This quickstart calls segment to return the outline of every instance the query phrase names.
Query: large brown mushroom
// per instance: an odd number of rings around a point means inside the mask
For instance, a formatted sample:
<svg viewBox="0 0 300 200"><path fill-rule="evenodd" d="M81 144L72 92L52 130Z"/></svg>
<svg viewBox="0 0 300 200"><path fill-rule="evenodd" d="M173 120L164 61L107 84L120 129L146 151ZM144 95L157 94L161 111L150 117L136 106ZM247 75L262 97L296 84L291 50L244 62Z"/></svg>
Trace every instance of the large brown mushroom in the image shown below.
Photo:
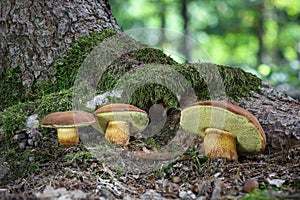
<svg viewBox="0 0 300 200"><path fill-rule="evenodd" d="M96 116L102 132L105 133L105 138L109 141L115 143L119 145L129 145L130 134L139 133L143 131L147 126L149 121L148 116L146 112L132 105L126 104L110 104L105 106L104 106L95 111Z"/></svg>
<svg viewBox="0 0 300 200"><path fill-rule="evenodd" d="M88 125L92 124L96 121L94 116L91 114L84 111L80 111L72 110L74 111L56 112L46 115L41 122L41 126L44 127L56 128L57 130L58 139L60 144L62 144L66 146L70 146L78 143L79 141L78 127L88 126Z"/></svg>
<svg viewBox="0 0 300 200"><path fill-rule="evenodd" d="M244 155L255 154L263 151L266 144L266 136L260 124L253 114L242 108L228 102L214 101L204 101L192 104L183 109L181 113L180 125L184 130L198 135L204 138L204 142L203 142L206 155L208 155L212 158L217 157L221 157L236 160L238 159L238 155Z"/></svg>

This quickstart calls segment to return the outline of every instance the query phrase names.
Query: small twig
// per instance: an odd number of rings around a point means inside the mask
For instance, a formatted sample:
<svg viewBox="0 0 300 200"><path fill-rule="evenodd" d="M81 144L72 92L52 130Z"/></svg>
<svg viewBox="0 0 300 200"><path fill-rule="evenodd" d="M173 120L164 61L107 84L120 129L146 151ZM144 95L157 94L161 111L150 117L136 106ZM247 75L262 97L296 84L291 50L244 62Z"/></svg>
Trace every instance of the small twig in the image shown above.
<svg viewBox="0 0 300 200"><path fill-rule="evenodd" d="M121 195L121 192L116 188L115 188L116 186L111 183L109 183L109 180L100 178L99 176L97 179L101 184L100 188L101 187L103 187L108 190L115 194L117 196Z"/></svg>
<svg viewBox="0 0 300 200"><path fill-rule="evenodd" d="M216 178L215 177L214 183L214 187L215 185L211 199L213 200L217 200L220 199L221 194L222 190L222 184L221 180L220 180Z"/></svg>
<svg viewBox="0 0 300 200"><path fill-rule="evenodd" d="M113 173L110 169L105 166L105 164L102 164L103 168L103 171L107 173L111 176L112 180L116 186L120 187L120 188L129 192L133 194L137 194L139 193L131 189L124 186L123 185L122 183L115 178Z"/></svg>

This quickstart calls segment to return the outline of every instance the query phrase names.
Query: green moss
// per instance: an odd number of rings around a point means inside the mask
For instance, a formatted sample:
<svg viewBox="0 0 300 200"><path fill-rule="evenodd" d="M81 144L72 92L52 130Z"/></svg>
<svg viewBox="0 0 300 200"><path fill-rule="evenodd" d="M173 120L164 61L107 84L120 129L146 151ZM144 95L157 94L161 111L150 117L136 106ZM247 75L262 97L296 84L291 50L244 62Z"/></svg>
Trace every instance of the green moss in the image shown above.
<svg viewBox="0 0 300 200"><path fill-rule="evenodd" d="M186 79L190 81L194 92L199 100L207 100L216 98L222 96L222 92L225 92L226 96L230 97L237 101L242 97L250 97L253 92L257 92L260 93L261 91L260 86L261 88L262 83L261 79L250 73L246 72L239 68L235 68L227 66L222 65L218 65L211 63L197 63L193 64L189 64L179 65L175 66L178 71L185 76Z"/></svg>
<svg viewBox="0 0 300 200"><path fill-rule="evenodd" d="M72 108L72 99L73 95L72 94L73 91L71 87L70 89L57 92L46 95L39 99L34 102L17 103L16 105L11 106L7 108L2 112L0 112L0 125L5 136L10 137L14 135L16 131L21 130L26 127L26 120L28 116L34 113L38 114L39 119L42 119L46 115L53 112L71 110Z"/></svg>
<svg viewBox="0 0 300 200"><path fill-rule="evenodd" d="M171 65L173 64L177 64L171 57L166 55L163 51L159 49L149 48L143 48L133 52L133 54L132 58L145 64L151 64L149 63L156 64L167 64Z"/></svg>
<svg viewBox="0 0 300 200"><path fill-rule="evenodd" d="M63 89L67 89L73 86L78 70L81 66L82 63L88 54L92 49L98 45L105 39L116 34L116 31L112 30L104 30L101 32L94 32L88 35L79 37L71 46L68 50L67 54L58 59L54 66L57 71L55 76L57 81L58 89L59 90Z"/></svg>
<svg viewBox="0 0 300 200"><path fill-rule="evenodd" d="M32 87L33 94L35 94L35 96L34 100L37 100L48 94L53 93L59 91L59 87L57 83L55 81L51 81L47 80L48 81L40 81L35 83Z"/></svg>
<svg viewBox="0 0 300 200"><path fill-rule="evenodd" d="M148 138L146 139L145 139L144 143L150 148L156 147L157 145L156 144L156 140L153 138Z"/></svg>
<svg viewBox="0 0 300 200"><path fill-rule="evenodd" d="M152 64L169 65L176 64L176 61L164 54L162 50L151 48L141 48L133 52L129 52L123 55L118 59L114 61L111 65L107 67L101 78L97 87L97 90L99 93L108 91L113 89L117 83L120 78L128 72L134 71L134 70L139 68L143 68L144 64Z"/></svg>
<svg viewBox="0 0 300 200"><path fill-rule="evenodd" d="M166 87L159 84L147 84L140 87L138 87L132 94L129 98L129 104L135 105L142 109L147 110L154 104L164 103L167 107L171 108L175 108L178 107L177 97Z"/></svg>
<svg viewBox="0 0 300 200"><path fill-rule="evenodd" d="M246 72L239 68L234 68L221 65L218 65L218 69L224 81L225 90L227 95L232 98L238 101L240 97L250 97L253 92L261 93L262 91L261 92L262 81L258 77L253 74Z"/></svg>
<svg viewBox="0 0 300 200"><path fill-rule="evenodd" d="M261 92L261 80L257 77L238 68L236 68L208 63L197 63L193 64L185 64L148 66L141 68L133 69L124 75L123 76L119 76L117 80L112 76L108 79L106 79L106 85L116 85L112 88L118 90L123 90L122 98L113 100L119 102L128 102L141 108L146 110L152 105L158 103L163 103L168 107L176 108L179 104L177 97L180 97L180 101L184 105L190 102L188 101L215 99L219 97L228 96L238 101L240 97L250 97L253 92ZM120 74L125 73L122 70ZM195 99L188 97L193 97L194 94Z"/></svg>
<svg viewBox="0 0 300 200"><path fill-rule="evenodd" d="M20 67L11 68L11 67L7 70L1 75L0 82L0 110L4 110L4 108L11 106L15 104L20 101L24 101L26 98L22 84L22 80L21 71Z"/></svg>
<svg viewBox="0 0 300 200"><path fill-rule="evenodd" d="M72 97L73 97L72 93L73 91L71 87L70 89L62 90L58 92L53 93L43 96L39 101L39 105L35 112L38 114L38 118L41 119L46 115L50 113L55 112L71 110L72 108Z"/></svg>
<svg viewBox="0 0 300 200"><path fill-rule="evenodd" d="M6 137L7 138L11 139L16 131L20 130L26 127L26 120L29 115L34 111L36 104L32 102L28 102L26 103L19 103L15 105L11 106L7 108L2 112L0 112L0 122L2 129L3 132Z"/></svg>
<svg viewBox="0 0 300 200"><path fill-rule="evenodd" d="M122 98L117 101L128 102L141 108L147 110L151 105L162 102L166 104L166 106L175 108L178 104L176 94L184 92L187 87L188 89L188 81L181 80L184 77L175 70L174 66L170 65L160 65L156 66L148 66L144 68L140 68L133 70L129 73L126 73L117 83L114 89L123 91Z"/></svg>

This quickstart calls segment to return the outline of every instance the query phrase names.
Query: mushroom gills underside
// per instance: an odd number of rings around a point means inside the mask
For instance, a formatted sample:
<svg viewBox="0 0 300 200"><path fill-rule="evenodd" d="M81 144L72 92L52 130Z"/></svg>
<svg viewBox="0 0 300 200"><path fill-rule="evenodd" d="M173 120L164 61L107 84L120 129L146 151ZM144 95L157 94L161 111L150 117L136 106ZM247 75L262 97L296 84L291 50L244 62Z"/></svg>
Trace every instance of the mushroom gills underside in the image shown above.
<svg viewBox="0 0 300 200"><path fill-rule="evenodd" d="M181 116L180 124L183 129L191 133L195 133L202 137L206 136L205 135L205 130L208 128L213 128L226 131L236 136L237 144L237 152L241 155L246 155L253 154L261 152L264 147L264 139L257 127L252 123L245 117L231 112L225 109L206 105L207 106L194 106L187 108L182 111Z"/></svg>

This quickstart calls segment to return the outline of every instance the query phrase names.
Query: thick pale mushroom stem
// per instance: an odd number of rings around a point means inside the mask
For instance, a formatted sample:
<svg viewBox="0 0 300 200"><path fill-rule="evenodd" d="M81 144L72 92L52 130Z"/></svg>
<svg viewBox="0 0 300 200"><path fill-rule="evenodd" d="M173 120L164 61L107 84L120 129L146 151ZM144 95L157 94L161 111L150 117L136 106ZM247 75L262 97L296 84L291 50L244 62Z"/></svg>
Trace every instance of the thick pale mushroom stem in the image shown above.
<svg viewBox="0 0 300 200"><path fill-rule="evenodd" d="M129 129L131 124L125 121L109 121L106 129L105 138L110 142L117 143L115 144L122 145L127 145L129 144L130 134Z"/></svg>
<svg viewBox="0 0 300 200"><path fill-rule="evenodd" d="M205 131L205 135L203 145L204 143L205 154L210 156L210 158L214 158L218 157L230 159L237 161L238 157L236 147L236 136L233 135L226 131L221 130L212 128L207 128Z"/></svg>
<svg viewBox="0 0 300 200"><path fill-rule="evenodd" d="M67 128L58 128L57 131L58 139L59 143L64 145L67 146L71 146L79 143L79 136L77 127L69 127Z"/></svg>

